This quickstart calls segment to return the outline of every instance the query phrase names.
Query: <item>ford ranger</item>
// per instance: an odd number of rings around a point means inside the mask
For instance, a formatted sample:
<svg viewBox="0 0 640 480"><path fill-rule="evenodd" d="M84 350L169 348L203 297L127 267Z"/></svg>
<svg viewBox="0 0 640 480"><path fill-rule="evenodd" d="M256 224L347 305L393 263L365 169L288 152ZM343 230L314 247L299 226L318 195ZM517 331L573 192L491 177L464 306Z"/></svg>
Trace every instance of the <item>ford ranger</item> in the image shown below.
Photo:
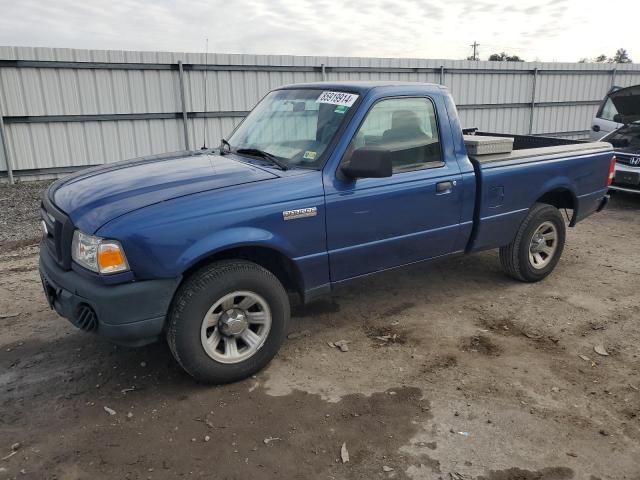
<svg viewBox="0 0 640 480"><path fill-rule="evenodd" d="M40 272L49 305L79 328L96 333L118 343L137 346L165 337L178 364L198 381L220 383L242 379L264 367L275 356L287 332L291 300L310 302L342 283L380 271L457 254L499 248L501 264L508 275L523 282L535 282L547 277L559 261L565 242L565 222L560 210L571 210L570 227L605 206L614 168L612 145L470 131L463 135L452 97L445 87L431 84L392 82L348 82L290 85L269 92L219 148L141 158L84 170L53 183L43 197Z"/></svg>

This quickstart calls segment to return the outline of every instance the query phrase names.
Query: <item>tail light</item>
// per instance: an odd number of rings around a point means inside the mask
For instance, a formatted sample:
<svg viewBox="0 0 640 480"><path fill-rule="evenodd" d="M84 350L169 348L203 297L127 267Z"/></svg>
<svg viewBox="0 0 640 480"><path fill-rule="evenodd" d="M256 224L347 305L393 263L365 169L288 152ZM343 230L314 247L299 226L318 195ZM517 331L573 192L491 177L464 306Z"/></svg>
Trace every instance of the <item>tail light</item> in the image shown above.
<svg viewBox="0 0 640 480"><path fill-rule="evenodd" d="M614 156L613 156L610 161L609 169L608 173L607 182L607 186L610 186L613 182L615 174L616 157Z"/></svg>

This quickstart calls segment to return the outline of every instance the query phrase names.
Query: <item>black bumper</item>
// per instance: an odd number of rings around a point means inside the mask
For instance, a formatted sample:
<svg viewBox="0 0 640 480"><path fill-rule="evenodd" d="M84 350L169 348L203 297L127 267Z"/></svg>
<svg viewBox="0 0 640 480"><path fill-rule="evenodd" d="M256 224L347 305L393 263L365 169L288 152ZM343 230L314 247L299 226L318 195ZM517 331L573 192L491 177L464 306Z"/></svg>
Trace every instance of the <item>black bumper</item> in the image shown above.
<svg viewBox="0 0 640 480"><path fill-rule="evenodd" d="M72 270L66 271L57 265L46 248L40 249L40 272L45 293L50 306L60 315L79 328L96 333L116 343L132 346L141 346L157 340L163 331L169 306L181 278L141 281L112 285L105 285Z"/></svg>

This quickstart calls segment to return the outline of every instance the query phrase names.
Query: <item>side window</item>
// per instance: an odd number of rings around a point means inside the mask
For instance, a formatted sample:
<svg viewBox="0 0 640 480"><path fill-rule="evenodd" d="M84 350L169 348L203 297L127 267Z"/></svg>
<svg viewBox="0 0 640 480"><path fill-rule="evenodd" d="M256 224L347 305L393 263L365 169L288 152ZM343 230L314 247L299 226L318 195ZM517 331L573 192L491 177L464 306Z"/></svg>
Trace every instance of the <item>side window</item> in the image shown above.
<svg viewBox="0 0 640 480"><path fill-rule="evenodd" d="M598 117L605 120L614 121L614 116L618 114L618 111L611 99L609 96L606 100Z"/></svg>
<svg viewBox="0 0 640 480"><path fill-rule="evenodd" d="M433 104L428 98L399 98L379 101L372 107L349 146L348 152L364 147L375 146L384 147L392 152L393 173L443 166L435 112Z"/></svg>

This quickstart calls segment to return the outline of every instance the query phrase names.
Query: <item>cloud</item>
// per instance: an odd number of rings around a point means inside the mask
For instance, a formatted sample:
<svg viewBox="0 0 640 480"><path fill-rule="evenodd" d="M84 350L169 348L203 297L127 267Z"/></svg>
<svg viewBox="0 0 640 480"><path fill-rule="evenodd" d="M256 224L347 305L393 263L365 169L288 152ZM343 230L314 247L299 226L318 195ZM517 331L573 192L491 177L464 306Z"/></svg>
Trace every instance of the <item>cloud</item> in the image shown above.
<svg viewBox="0 0 640 480"><path fill-rule="evenodd" d="M537 5L520 10L525 14L528 15L532 15L536 14L541 11L541 7Z"/></svg>
<svg viewBox="0 0 640 480"><path fill-rule="evenodd" d="M636 20L640 12L640 1L627 5L622 18L618 10L601 8L600 0L551 0L542 4L535 0L508 3L501 0L352 0L348 2L333 0L121 0L113 2L93 0L0 0L0 45L14 45L127 50L176 51L203 51L205 38L209 37L210 51L225 53L241 53L295 55L449 58L462 59L470 54L470 43L505 45L504 49L527 58L553 58L559 56L566 61L595 56L598 52L591 52L593 35L607 24L616 24L616 35L599 39L599 50L611 50L608 41L627 48L633 58L640 57L640 50L634 53ZM484 59L490 52L488 47L480 47Z"/></svg>
<svg viewBox="0 0 640 480"><path fill-rule="evenodd" d="M444 9L435 1L427 0L410 0L408 3L413 5L413 8L418 12L425 18L427 18L435 20L439 20L443 18L445 13Z"/></svg>
<svg viewBox="0 0 640 480"><path fill-rule="evenodd" d="M509 14L511 13L515 13L519 12L519 10L515 5L509 4L502 9L502 12L505 13Z"/></svg>

